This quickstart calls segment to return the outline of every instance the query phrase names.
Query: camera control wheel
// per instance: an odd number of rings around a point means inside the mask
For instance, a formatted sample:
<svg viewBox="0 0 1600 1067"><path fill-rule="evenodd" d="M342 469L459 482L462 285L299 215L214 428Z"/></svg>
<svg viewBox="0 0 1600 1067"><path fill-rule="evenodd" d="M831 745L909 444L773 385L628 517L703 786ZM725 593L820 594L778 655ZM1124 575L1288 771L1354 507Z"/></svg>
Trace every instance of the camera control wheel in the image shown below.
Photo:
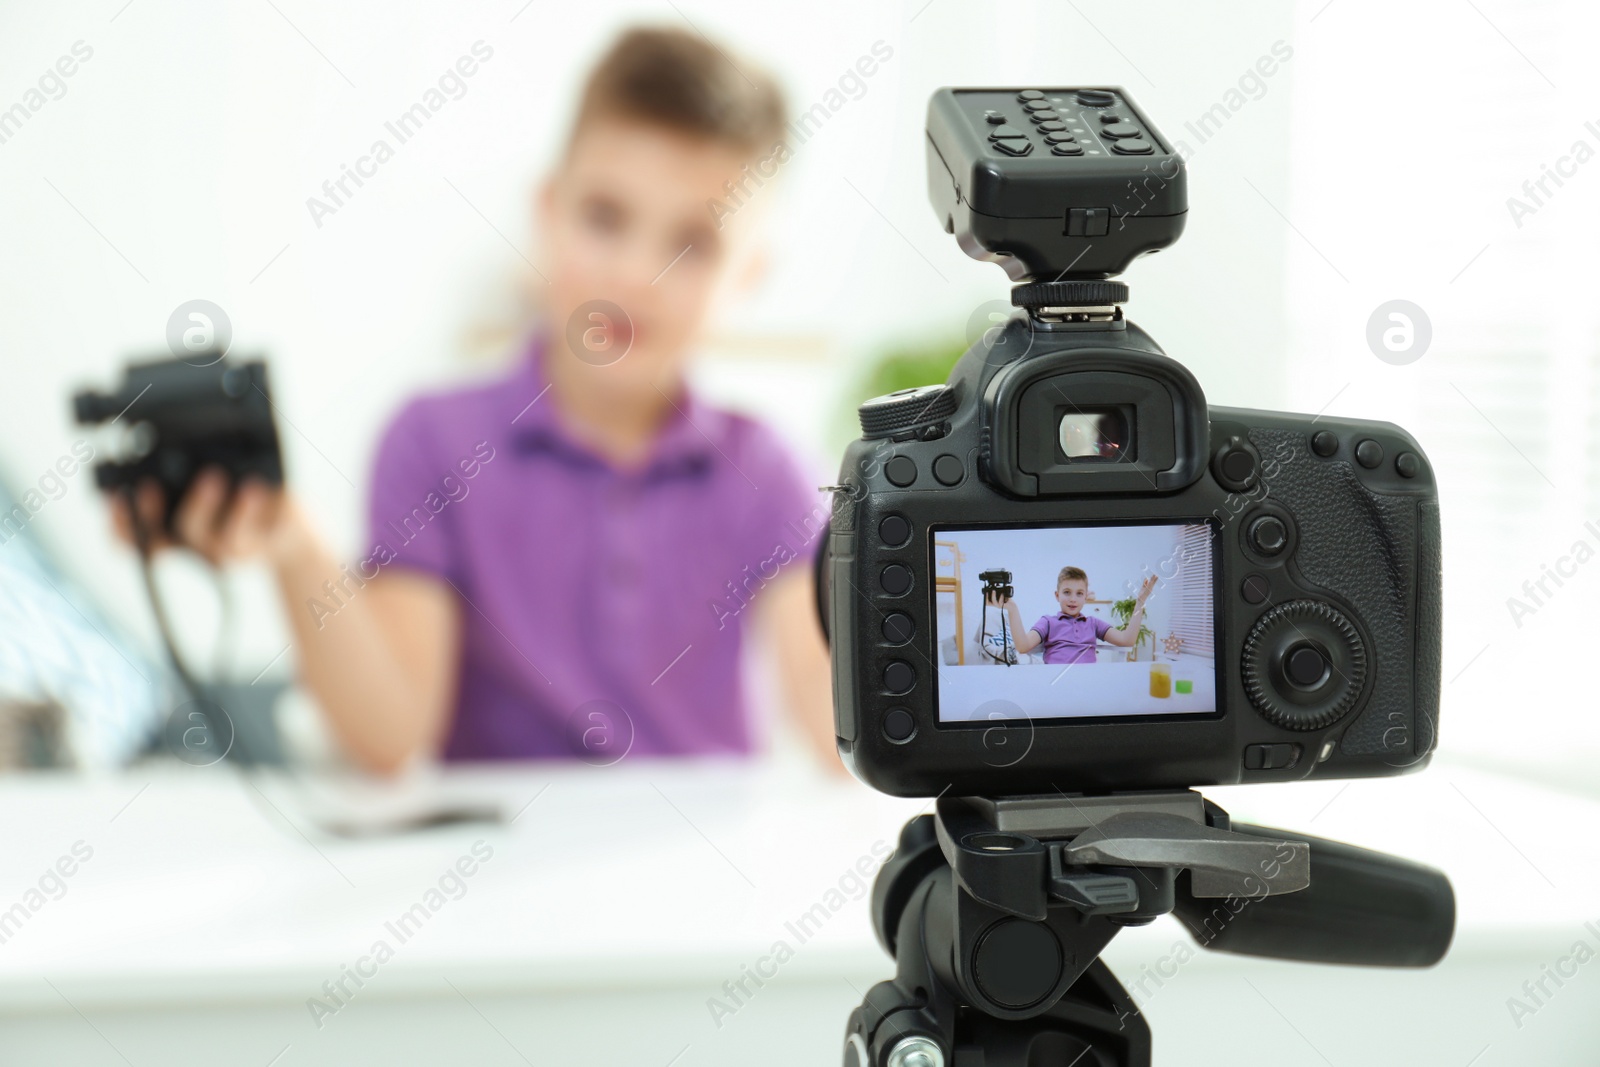
<svg viewBox="0 0 1600 1067"><path fill-rule="evenodd" d="M1267 721L1288 729L1313 730L1328 727L1348 713L1361 693L1367 670L1367 656L1359 633L1347 616L1331 606L1317 601L1299 600L1278 605L1261 616L1246 639L1241 662L1245 690L1252 703Z"/></svg>
<svg viewBox="0 0 1600 1067"><path fill-rule="evenodd" d="M864 439L899 437L926 439L939 435L939 430L956 410L957 404L954 391L949 385L939 384L902 389L866 401L857 408Z"/></svg>

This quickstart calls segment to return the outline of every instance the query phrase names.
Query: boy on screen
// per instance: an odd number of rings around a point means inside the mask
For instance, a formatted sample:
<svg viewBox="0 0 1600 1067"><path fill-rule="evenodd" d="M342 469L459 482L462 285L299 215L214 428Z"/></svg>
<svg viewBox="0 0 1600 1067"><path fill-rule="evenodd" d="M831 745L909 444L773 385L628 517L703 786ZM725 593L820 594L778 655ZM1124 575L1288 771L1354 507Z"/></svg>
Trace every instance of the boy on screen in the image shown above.
<svg viewBox="0 0 1600 1067"><path fill-rule="evenodd" d="M1015 646L1019 654L1026 654L1043 645L1045 664L1065 664L1096 663L1096 641L1103 640L1120 647L1132 647L1142 626L1145 604L1157 581L1156 575L1148 575L1140 586L1133 611L1124 627L1114 629L1103 619L1083 615L1082 610L1088 596L1087 575L1083 569L1068 565L1059 572L1055 595L1059 610L1055 615L1044 614L1028 629L1024 629L1020 610L1012 599L997 600L998 594L989 594L989 603L996 603L1004 609L1015 637Z"/></svg>

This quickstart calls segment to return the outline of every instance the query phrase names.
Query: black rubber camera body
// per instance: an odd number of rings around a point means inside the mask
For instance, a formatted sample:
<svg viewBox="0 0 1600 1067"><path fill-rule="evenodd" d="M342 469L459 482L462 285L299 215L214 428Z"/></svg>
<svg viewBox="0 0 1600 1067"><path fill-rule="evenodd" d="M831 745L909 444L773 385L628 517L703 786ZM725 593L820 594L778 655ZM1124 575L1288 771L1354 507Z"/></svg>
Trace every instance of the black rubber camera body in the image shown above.
<svg viewBox="0 0 1600 1067"><path fill-rule="evenodd" d="M947 382L882 396L861 405L862 437L846 449L819 567L820 599L831 640L838 746L849 768L874 789L900 796L987 796L1169 789L1215 784L1398 774L1424 766L1435 746L1440 682L1440 534L1436 482L1419 445L1390 423L1209 406L1194 376L1121 314L1128 287L1111 277L1181 235L1187 207L1183 159L1121 89L939 90L929 105L927 132L929 191L938 216L968 254L1004 266L1019 310L963 355ZM961 655L996 569L1015 572L1016 592L1044 609L1042 661L1009 670ZM1090 565L1089 603L1058 608L1041 578L1027 586L1019 559L1053 581L1056 565L1119 559L1127 544L1172 542L1173 553L1143 563ZM1166 619L1150 643L1130 650L1094 638L1144 573L1158 576L1150 608Z"/></svg>
<svg viewBox="0 0 1600 1067"><path fill-rule="evenodd" d="M276 486L284 480L281 454L263 360L232 361L218 353L130 364L121 387L110 394L87 389L74 397L75 420L86 425L117 423L127 426L127 446L95 469L98 486L107 491L126 491L145 481L155 481L163 491L167 512L164 520L170 533L175 512L201 468L219 467L234 485L250 476Z"/></svg>

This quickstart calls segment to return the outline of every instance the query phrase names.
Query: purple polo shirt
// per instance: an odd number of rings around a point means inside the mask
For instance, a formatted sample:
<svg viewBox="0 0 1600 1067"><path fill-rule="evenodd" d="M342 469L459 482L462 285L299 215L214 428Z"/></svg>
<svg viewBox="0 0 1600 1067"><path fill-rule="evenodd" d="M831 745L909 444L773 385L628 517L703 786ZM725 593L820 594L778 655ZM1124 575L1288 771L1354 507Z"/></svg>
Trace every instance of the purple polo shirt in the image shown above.
<svg viewBox="0 0 1600 1067"><path fill-rule="evenodd" d="M1100 618L1080 615L1073 617L1062 612L1054 616L1042 616L1031 628L1044 639L1044 663L1051 664L1096 663L1096 641L1104 637L1111 627L1109 623Z"/></svg>
<svg viewBox="0 0 1600 1067"><path fill-rule="evenodd" d="M447 760L570 757L606 764L625 756L750 752L754 738L739 678L741 644L768 581L810 572L812 547L829 509L771 430L748 418L706 406L689 393L680 396L643 463L621 471L577 442L566 430L541 370L537 341L511 374L488 384L414 400L392 421L378 450L368 515L375 562L420 570L450 582L462 597L463 644L454 711L442 753Z"/></svg>

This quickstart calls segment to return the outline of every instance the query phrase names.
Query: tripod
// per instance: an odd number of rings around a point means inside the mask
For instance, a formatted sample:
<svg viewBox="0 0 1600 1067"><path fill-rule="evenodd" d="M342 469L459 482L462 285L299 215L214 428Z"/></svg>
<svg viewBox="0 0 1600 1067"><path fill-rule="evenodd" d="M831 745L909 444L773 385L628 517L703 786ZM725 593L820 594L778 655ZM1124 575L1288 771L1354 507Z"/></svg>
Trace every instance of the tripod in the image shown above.
<svg viewBox="0 0 1600 1067"><path fill-rule="evenodd" d="M1076 796L940 799L935 815L918 816L903 828L897 849L875 880L871 907L877 937L897 963L896 978L873 985L846 1025L845 1067L1150 1067L1151 1033L1137 1006L1098 956L1119 930L1173 911L1205 949L1316 962L1424 968L1443 958L1454 930L1454 897L1447 877L1433 868L1350 845L1231 823L1226 812L1194 791Z"/></svg>

